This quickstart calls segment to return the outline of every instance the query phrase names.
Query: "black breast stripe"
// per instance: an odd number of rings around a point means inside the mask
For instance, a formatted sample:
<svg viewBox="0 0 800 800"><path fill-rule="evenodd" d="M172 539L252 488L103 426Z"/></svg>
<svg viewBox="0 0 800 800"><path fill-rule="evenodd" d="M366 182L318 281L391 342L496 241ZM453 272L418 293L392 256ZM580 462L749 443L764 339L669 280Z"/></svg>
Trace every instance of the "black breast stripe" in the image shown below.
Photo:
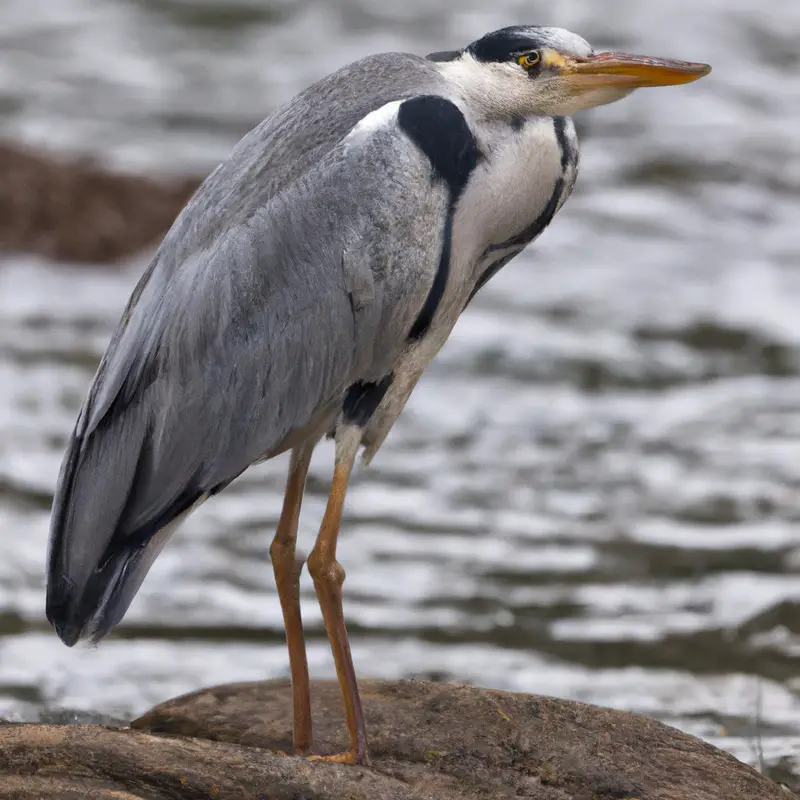
<svg viewBox="0 0 800 800"><path fill-rule="evenodd" d="M483 254L484 258L498 251L510 248L523 248L541 234L553 219L564 190L564 178L558 178L548 203L538 217L529 225L520 232L502 243L490 245L485 249Z"/></svg>

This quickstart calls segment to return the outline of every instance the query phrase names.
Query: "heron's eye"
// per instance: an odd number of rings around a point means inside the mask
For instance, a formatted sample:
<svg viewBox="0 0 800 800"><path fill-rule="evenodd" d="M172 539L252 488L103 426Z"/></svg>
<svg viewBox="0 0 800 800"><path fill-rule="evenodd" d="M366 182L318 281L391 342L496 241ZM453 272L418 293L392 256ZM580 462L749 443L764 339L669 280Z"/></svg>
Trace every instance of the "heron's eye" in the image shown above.
<svg viewBox="0 0 800 800"><path fill-rule="evenodd" d="M537 51L533 51L517 57L517 61L524 69L529 69L539 64L541 60L541 54Z"/></svg>

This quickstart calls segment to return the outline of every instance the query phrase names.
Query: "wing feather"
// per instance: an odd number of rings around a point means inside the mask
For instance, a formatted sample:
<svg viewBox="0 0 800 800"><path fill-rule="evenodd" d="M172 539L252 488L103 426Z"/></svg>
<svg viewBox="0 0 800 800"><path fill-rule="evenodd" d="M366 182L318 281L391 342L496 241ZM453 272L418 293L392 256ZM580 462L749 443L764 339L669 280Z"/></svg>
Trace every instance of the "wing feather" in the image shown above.
<svg viewBox="0 0 800 800"><path fill-rule="evenodd" d="M236 200L248 187L235 184L243 169L235 161L217 170L179 218L136 289L96 375L67 450L54 502L49 563L50 586L47 614L58 616L58 602L76 611L93 577L119 549L138 547L205 496L214 493L342 397L352 382L381 378L402 349L413 321L425 301L436 271L448 205L448 190L432 181L431 164L409 139L391 125L373 129L368 136L343 137L308 170L254 208ZM215 233L192 220L205 218Z"/></svg>

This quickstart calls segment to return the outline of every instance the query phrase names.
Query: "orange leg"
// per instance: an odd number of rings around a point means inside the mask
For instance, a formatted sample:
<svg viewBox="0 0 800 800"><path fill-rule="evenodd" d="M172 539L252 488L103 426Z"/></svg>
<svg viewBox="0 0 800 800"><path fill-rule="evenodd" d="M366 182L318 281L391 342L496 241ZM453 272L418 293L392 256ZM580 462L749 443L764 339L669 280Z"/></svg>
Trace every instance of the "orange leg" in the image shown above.
<svg viewBox="0 0 800 800"><path fill-rule="evenodd" d="M336 549L345 495L361 436L358 428L345 428L341 436L337 436L335 469L327 506L316 543L308 559L309 571L313 579L334 658L350 736L350 751L333 756L311 757L317 760L354 764L368 764L366 728L346 629L342 605L342 586L345 576L344 570L336 559Z"/></svg>
<svg viewBox="0 0 800 800"><path fill-rule="evenodd" d="M296 754L305 754L311 746L312 736L309 677L300 603L299 581L305 559L302 554L296 554L296 541L301 504L312 453L316 442L300 445L292 450L289 474L280 518L270 551L284 622L291 674L294 719L293 730L293 747Z"/></svg>

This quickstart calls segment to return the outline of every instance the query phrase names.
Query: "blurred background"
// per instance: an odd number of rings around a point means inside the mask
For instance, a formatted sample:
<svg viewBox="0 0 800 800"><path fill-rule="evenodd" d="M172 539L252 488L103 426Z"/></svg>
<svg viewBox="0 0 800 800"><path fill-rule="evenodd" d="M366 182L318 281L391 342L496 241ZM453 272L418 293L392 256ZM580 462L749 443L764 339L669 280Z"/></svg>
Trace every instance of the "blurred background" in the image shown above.
<svg viewBox="0 0 800 800"><path fill-rule="evenodd" d="M44 619L43 571L50 501L63 449L100 355L157 238L190 189L254 123L309 83L361 55L390 49L420 53L459 47L495 27L528 22L570 27L596 45L712 63L713 75L689 87L645 91L579 119L584 139L581 175L574 195L544 237L484 288L429 371L370 470L361 470L351 488L340 550L355 663L361 676L416 676L574 698L648 714L703 737L751 762L800 766L800 52L800 5L738 0L651 2L424 0L51 0L3 0L0 15L0 224L6 238L0 262L0 716L29 720L71 709L129 718L156 702L203 685L287 675L281 617L267 552L281 504L286 458L253 469L189 520L155 565L121 627L97 649L63 647ZM301 545L308 551L323 509L333 452L327 443L315 456L301 527ZM312 677L335 675L309 580L304 595ZM137 241L124 241L156 207L163 211ZM55 162L16 152L23 145Z"/></svg>

